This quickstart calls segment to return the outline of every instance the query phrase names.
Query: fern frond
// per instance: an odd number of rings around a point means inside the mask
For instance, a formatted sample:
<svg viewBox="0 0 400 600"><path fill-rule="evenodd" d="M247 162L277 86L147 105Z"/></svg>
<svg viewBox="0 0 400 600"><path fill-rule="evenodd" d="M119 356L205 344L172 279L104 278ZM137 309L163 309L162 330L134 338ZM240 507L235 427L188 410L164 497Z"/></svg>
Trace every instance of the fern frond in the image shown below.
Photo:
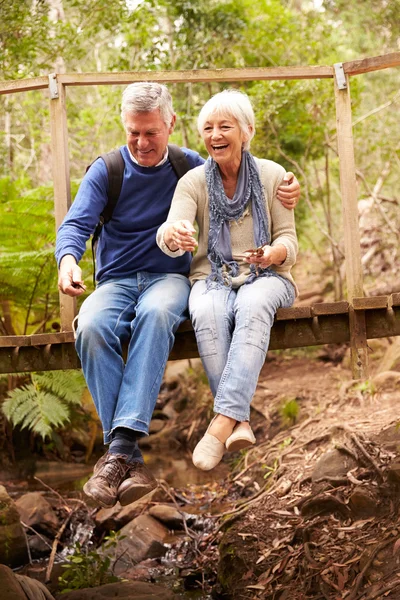
<svg viewBox="0 0 400 600"><path fill-rule="evenodd" d="M80 371L70 370L64 371L54 371L35 373L32 374L32 380L40 389L44 389L62 399L68 404L73 404L77 405L81 404L81 400L84 388L86 387L85 381L83 375Z"/></svg>
<svg viewBox="0 0 400 600"><path fill-rule="evenodd" d="M40 388L36 379L36 382L16 389L8 393L8 399L2 404L2 409L6 417L11 421L14 426L19 425L22 429L27 428L35 433L39 434L44 438L51 435L53 429L61 426L70 420L70 410L64 399L58 397L52 393Z"/></svg>
<svg viewBox="0 0 400 600"><path fill-rule="evenodd" d="M34 410L36 403L36 391L33 385L29 384L11 391L7 395L8 397L2 405L2 410L8 420L14 424L14 425L19 424Z"/></svg>

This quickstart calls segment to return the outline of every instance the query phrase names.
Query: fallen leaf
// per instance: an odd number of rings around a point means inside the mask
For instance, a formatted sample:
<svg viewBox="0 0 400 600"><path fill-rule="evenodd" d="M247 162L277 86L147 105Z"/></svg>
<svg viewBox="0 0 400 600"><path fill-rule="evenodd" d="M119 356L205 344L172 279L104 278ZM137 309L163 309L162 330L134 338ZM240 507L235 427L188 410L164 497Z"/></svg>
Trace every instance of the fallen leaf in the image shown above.
<svg viewBox="0 0 400 600"><path fill-rule="evenodd" d="M397 539L394 545L393 550L393 555L395 555L400 547L400 538L398 539Z"/></svg>
<svg viewBox="0 0 400 600"><path fill-rule="evenodd" d="M265 586L264 586L260 584L256 584L254 585L246 586L246 589L250 589L263 590L261 591L265 590Z"/></svg>

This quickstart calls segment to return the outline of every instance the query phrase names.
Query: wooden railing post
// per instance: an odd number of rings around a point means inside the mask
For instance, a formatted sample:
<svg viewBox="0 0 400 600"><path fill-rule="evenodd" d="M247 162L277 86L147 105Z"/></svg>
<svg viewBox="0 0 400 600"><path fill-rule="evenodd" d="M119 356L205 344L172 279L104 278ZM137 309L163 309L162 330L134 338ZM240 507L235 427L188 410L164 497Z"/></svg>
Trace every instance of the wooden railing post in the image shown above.
<svg viewBox="0 0 400 600"><path fill-rule="evenodd" d="M334 76L338 153L339 159L340 185L342 201L347 289L347 299L349 303L350 344L351 352L351 365L353 377L357 379L366 379L368 375L368 354L365 317L365 311L354 311L353 298L363 296L363 280L361 259L359 225L354 150L352 130L352 121L349 76L344 73L343 65L339 63L335 67L335 78Z"/></svg>
<svg viewBox="0 0 400 600"><path fill-rule="evenodd" d="M50 116L51 143L52 153L52 163L55 209L55 219L56 231L61 224L71 204L70 180L69 175L68 136L67 126L66 103L66 95L65 86L57 81L57 74L49 74ZM72 331L72 321L76 313L76 299L60 293L60 309L61 331Z"/></svg>

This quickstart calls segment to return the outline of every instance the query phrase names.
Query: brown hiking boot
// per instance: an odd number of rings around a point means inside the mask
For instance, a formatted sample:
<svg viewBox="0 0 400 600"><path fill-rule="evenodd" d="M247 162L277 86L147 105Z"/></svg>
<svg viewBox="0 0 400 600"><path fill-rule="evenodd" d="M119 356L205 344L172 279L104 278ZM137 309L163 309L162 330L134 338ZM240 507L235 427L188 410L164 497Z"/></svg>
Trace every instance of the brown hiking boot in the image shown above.
<svg viewBox="0 0 400 600"><path fill-rule="evenodd" d="M125 506L134 502L141 498L155 489L159 484L147 467L142 462L134 462L129 465L130 470L128 476L120 485L118 489L118 499L121 505Z"/></svg>
<svg viewBox="0 0 400 600"><path fill-rule="evenodd" d="M119 486L129 475L131 467L125 461L125 456L112 454L108 452L99 459L94 468L94 474L83 487L83 492L105 508L112 508L116 503L118 498L117 493Z"/></svg>

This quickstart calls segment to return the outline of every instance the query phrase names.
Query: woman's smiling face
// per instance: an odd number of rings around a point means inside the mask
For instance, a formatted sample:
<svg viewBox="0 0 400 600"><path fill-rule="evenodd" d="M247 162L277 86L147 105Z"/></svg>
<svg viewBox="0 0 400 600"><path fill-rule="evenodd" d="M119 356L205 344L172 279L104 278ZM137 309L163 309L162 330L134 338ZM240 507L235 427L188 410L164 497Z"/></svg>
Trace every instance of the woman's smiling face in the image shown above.
<svg viewBox="0 0 400 600"><path fill-rule="evenodd" d="M243 142L245 141L243 133L237 120L230 116L216 113L209 116L203 127L202 134L206 148L210 156L216 161L219 166L240 165L241 159Z"/></svg>

